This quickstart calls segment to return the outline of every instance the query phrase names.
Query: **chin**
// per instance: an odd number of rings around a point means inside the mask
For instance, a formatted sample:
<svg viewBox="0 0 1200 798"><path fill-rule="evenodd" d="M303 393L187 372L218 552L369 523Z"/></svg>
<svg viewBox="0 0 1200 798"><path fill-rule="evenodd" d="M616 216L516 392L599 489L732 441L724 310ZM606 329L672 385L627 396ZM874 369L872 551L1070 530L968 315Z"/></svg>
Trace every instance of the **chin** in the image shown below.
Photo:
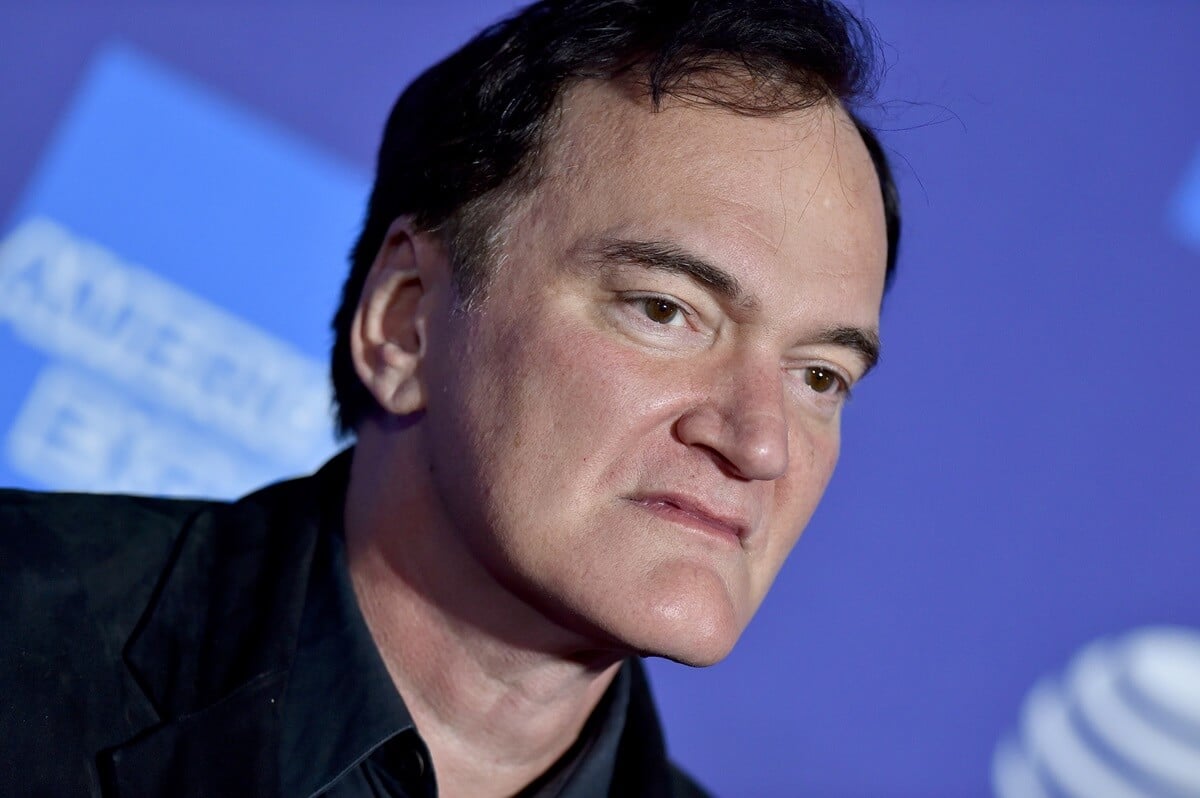
<svg viewBox="0 0 1200 798"><path fill-rule="evenodd" d="M648 626L641 631L646 639L641 651L644 655L661 657L693 667L705 667L718 663L729 654L740 637L744 626L734 606L725 596L706 595L694 593L673 594L669 599L652 605Z"/></svg>
<svg viewBox="0 0 1200 798"><path fill-rule="evenodd" d="M705 668L721 662L732 650L732 645L718 654L711 652L690 652L686 655L673 655L668 653L648 652L642 656L654 656L669 660L685 666L696 668Z"/></svg>
<svg viewBox="0 0 1200 798"><path fill-rule="evenodd" d="M718 663L728 656L740 635L710 635L700 632L685 639L660 642L652 649L644 653L648 656L657 656L692 667L707 667Z"/></svg>

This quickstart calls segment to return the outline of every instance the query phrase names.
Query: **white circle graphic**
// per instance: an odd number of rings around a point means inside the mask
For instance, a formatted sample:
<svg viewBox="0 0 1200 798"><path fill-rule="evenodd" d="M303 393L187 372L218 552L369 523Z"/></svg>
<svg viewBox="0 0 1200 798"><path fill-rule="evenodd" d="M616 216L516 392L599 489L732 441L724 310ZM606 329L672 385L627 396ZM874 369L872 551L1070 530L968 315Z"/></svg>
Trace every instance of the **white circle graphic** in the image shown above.
<svg viewBox="0 0 1200 798"><path fill-rule="evenodd" d="M1183 627L1145 627L1116 639L1103 639L1089 644L1075 656L1061 677L1040 679L1023 702L1017 733L999 743L992 762L992 784L996 798L1200 798L1200 631Z"/></svg>

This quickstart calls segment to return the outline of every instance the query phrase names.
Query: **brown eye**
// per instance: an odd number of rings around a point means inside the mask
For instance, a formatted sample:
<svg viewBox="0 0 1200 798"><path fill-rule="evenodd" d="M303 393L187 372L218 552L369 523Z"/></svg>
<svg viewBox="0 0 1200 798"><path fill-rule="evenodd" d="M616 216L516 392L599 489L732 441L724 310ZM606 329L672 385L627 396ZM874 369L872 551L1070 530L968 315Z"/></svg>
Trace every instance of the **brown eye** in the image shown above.
<svg viewBox="0 0 1200 798"><path fill-rule="evenodd" d="M838 387L841 381L837 374L827 369L821 367L813 366L805 370L805 383L817 393L827 393Z"/></svg>
<svg viewBox="0 0 1200 798"><path fill-rule="evenodd" d="M643 300L643 308L646 315L650 320L660 324L669 324L676 320L680 313L679 307L670 301L654 297L650 297Z"/></svg>

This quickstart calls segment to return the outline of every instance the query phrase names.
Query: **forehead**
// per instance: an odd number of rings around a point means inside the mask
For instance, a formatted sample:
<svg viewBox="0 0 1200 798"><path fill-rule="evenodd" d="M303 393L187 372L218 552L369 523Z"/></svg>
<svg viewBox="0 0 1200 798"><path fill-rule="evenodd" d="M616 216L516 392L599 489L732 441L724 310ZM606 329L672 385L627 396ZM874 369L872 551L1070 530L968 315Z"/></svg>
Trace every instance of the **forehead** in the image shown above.
<svg viewBox="0 0 1200 798"><path fill-rule="evenodd" d="M649 100L625 83L588 81L572 87L562 98L561 117L543 158L542 181L529 208L542 236L579 234L588 229L599 235L663 236L697 248L729 265L791 261L797 281L816 271L877 273L880 297L887 249L882 199L873 163L851 119L837 103L823 102L806 109L768 116L745 116L722 108L667 98L660 111L652 111ZM763 277L785 277L779 269L767 269Z"/></svg>

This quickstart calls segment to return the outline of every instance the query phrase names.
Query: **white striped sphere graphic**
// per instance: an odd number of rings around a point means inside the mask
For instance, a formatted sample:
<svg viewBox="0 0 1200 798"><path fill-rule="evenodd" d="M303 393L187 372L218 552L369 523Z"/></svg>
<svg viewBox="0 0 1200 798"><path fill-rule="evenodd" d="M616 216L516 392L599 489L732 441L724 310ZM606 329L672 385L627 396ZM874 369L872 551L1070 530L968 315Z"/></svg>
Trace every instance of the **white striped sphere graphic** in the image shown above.
<svg viewBox="0 0 1200 798"><path fill-rule="evenodd" d="M996 798L1200 798L1200 631L1182 627L1145 627L1118 638L1093 642L1076 655L1061 678L1045 678L1036 684L1023 703L1017 734L1000 743L993 758L992 781Z"/></svg>

